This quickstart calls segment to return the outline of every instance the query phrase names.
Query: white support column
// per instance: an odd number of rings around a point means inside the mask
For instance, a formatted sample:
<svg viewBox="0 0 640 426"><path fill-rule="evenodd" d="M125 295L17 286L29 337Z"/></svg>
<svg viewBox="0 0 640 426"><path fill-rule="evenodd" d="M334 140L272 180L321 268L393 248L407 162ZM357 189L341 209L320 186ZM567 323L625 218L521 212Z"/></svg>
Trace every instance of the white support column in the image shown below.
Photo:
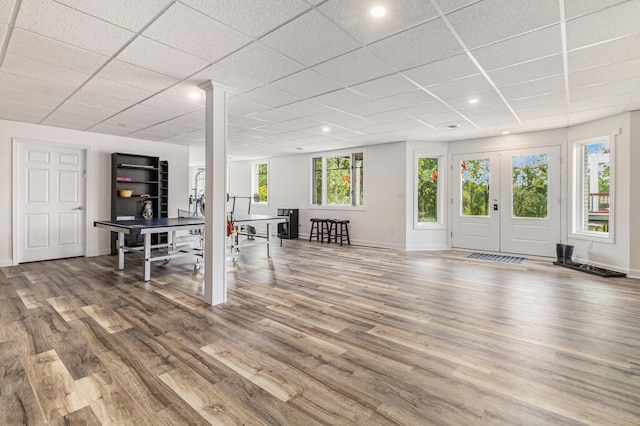
<svg viewBox="0 0 640 426"><path fill-rule="evenodd" d="M206 160L206 181L205 194L206 206L204 214L205 218L205 241L204 302L213 305L226 302L227 298L226 271L226 147L227 135L227 89L214 83L210 80L198 86L206 92L205 156Z"/></svg>

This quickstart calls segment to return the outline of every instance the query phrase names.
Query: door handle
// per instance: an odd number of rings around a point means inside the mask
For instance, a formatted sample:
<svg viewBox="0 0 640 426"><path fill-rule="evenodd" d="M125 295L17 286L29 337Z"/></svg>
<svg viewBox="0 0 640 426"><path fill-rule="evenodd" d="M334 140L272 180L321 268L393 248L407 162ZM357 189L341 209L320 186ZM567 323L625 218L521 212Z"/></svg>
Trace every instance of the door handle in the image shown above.
<svg viewBox="0 0 640 426"><path fill-rule="evenodd" d="M74 210L81 210L79 211L83 210L83 207L81 206L71 209Z"/></svg>

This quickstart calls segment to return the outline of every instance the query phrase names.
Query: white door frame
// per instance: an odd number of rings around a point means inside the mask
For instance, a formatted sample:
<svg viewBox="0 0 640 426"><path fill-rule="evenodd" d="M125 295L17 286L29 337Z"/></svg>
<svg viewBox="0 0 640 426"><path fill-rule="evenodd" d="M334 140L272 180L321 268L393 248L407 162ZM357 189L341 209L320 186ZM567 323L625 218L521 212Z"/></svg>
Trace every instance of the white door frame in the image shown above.
<svg viewBox="0 0 640 426"><path fill-rule="evenodd" d="M84 241L82 245L83 256L87 256L88 248L89 224L87 218L90 217L89 210L90 203L88 190L89 186L89 174L86 170L89 170L89 146L30 139L26 138L14 137L12 141L12 222L11 226L12 232L12 265L17 267L18 263L19 244L17 228L19 211L18 210L18 147L22 144L37 145L42 146L81 150L84 162L86 178L83 191L84 207L81 214L84 215Z"/></svg>

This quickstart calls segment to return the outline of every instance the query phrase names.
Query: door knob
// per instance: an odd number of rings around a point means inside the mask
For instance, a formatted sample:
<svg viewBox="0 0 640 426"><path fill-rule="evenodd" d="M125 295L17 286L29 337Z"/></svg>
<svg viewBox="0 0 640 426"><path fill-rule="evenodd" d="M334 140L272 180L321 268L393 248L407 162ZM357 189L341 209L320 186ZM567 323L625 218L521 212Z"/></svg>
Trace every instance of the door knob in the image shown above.
<svg viewBox="0 0 640 426"><path fill-rule="evenodd" d="M71 210L83 210L83 208L84 207L80 206L78 207L77 207Z"/></svg>

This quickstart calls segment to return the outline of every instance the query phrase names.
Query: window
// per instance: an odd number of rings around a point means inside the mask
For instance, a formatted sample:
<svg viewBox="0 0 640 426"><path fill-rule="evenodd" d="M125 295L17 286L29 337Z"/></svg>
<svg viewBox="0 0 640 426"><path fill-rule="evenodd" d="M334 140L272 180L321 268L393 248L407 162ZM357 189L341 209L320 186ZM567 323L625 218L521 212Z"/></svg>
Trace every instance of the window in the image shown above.
<svg viewBox="0 0 640 426"><path fill-rule="evenodd" d="M490 159L485 159L467 160L460 163L460 168L462 188L462 202L461 204L463 216L489 216L489 192L490 172Z"/></svg>
<svg viewBox="0 0 640 426"><path fill-rule="evenodd" d="M439 181L438 177L439 169L439 159L431 157L417 157L417 163L416 206L417 210L416 215L416 223L432 223L439 222L439 200L438 191Z"/></svg>
<svg viewBox="0 0 640 426"><path fill-rule="evenodd" d="M364 153L344 154L312 158L312 204L316 205L339 206L351 205L356 206L364 205Z"/></svg>
<svg viewBox="0 0 640 426"><path fill-rule="evenodd" d="M548 211L548 168L549 158L548 154L536 154L532 155L512 156L512 216L515 218L541 218L546 219Z"/></svg>
<svg viewBox="0 0 640 426"><path fill-rule="evenodd" d="M611 155L612 149L609 136L602 138L576 143L575 147L574 170L574 216L573 233L597 239L609 239L613 221L612 210L614 198L613 194L612 179L614 166Z"/></svg>
<svg viewBox="0 0 640 426"><path fill-rule="evenodd" d="M268 203L268 164L263 162L261 163L253 163L252 190L252 194L258 194L259 198L258 203ZM252 199L252 203L256 201Z"/></svg>

